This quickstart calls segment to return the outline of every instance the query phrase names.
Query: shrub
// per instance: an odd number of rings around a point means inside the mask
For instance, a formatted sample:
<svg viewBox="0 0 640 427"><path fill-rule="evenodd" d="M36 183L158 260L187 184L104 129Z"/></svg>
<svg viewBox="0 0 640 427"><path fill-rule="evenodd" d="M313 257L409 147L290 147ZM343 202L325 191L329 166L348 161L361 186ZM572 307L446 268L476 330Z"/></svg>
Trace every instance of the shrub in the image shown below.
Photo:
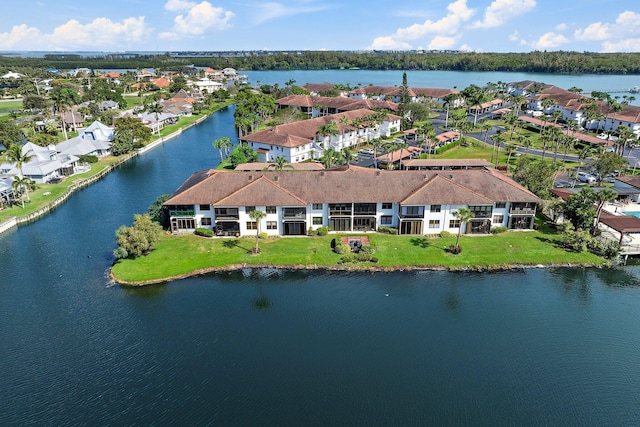
<svg viewBox="0 0 640 427"><path fill-rule="evenodd" d="M375 253L375 247L374 247L370 245L363 245L360 249L360 253L367 254L371 255L371 254Z"/></svg>
<svg viewBox="0 0 640 427"><path fill-rule="evenodd" d="M316 230L311 226L310 226L308 230L308 236L316 236L318 234Z"/></svg>
<svg viewBox="0 0 640 427"><path fill-rule="evenodd" d="M206 237L213 237L214 233L213 230L211 230L207 228L196 228L196 229L194 232L195 235Z"/></svg>
<svg viewBox="0 0 640 427"><path fill-rule="evenodd" d="M94 155L80 155L79 158L80 161L86 163L97 163L98 161L98 157Z"/></svg>
<svg viewBox="0 0 640 427"><path fill-rule="evenodd" d="M327 235L329 230L327 226L322 226L324 227L320 227L316 230L318 236L323 236Z"/></svg>
<svg viewBox="0 0 640 427"><path fill-rule="evenodd" d="M395 235L399 234L398 233L398 229L396 228L384 226L379 226L378 228L378 232L390 234Z"/></svg>
<svg viewBox="0 0 640 427"><path fill-rule="evenodd" d="M259 235L259 239L267 239L268 237L268 233L266 232L260 232Z"/></svg>
<svg viewBox="0 0 640 427"><path fill-rule="evenodd" d="M118 247L113 253L116 258L135 258L145 254L154 249L155 245L159 240L162 232L162 227L157 223L152 221L148 214L135 214L133 225L129 227L123 225L116 230L116 240Z"/></svg>
<svg viewBox="0 0 640 427"><path fill-rule="evenodd" d="M498 226L500 227L495 227L491 228L491 233L494 234L498 234L503 233L507 231L507 228L503 226Z"/></svg>
<svg viewBox="0 0 640 427"><path fill-rule="evenodd" d="M452 233L448 231L442 231L439 233L440 237L451 237L452 235Z"/></svg>
<svg viewBox="0 0 640 427"><path fill-rule="evenodd" d="M363 253L348 253L343 255L341 259L338 262L338 264L356 263L367 262L377 263L379 258L373 257L369 254Z"/></svg>

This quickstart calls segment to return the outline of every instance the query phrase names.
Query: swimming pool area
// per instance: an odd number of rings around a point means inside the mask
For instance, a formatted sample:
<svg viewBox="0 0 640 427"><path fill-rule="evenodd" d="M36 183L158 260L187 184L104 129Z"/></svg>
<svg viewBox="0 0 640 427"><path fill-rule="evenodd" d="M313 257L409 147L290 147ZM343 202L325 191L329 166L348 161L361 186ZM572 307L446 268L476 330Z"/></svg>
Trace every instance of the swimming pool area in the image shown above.
<svg viewBox="0 0 640 427"><path fill-rule="evenodd" d="M640 218L640 211L627 211L623 213L628 216L633 216L637 218Z"/></svg>

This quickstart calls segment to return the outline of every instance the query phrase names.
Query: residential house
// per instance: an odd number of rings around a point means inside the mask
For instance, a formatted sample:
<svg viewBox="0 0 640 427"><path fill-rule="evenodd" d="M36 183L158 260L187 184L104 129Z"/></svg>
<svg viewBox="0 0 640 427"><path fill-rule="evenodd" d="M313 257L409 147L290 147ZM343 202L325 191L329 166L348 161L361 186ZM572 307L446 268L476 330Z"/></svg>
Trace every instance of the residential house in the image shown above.
<svg viewBox="0 0 640 427"><path fill-rule="evenodd" d="M82 165L77 156L69 154L58 153L54 146L43 147L27 142L22 146L22 153L31 155L32 159L22 165L22 171L24 175L37 183L45 183L64 176L68 176L87 170L85 165ZM21 171L16 167L15 163L7 163L0 164L0 174L16 175L20 175Z"/></svg>
<svg viewBox="0 0 640 427"><path fill-rule="evenodd" d="M111 142L115 135L114 128L106 126L96 120L88 127L80 130L78 136L62 142L56 145L55 148L60 154L64 154L77 156L86 155L90 155L98 157L104 157L110 153L111 146Z"/></svg>
<svg viewBox="0 0 640 427"><path fill-rule="evenodd" d="M292 95L278 99L276 102L280 109L294 107L299 109L312 118L360 109L384 109L390 111L398 111L398 104L389 101L365 99L355 99L343 97L334 97L303 95Z"/></svg>
<svg viewBox="0 0 640 427"><path fill-rule="evenodd" d="M439 171L386 171L351 166L317 171L250 171L246 172L207 170L193 173L164 204L169 209L171 229L174 233L192 232L199 227L210 228L219 236L231 235L240 236L255 234L258 225L248 216L253 209L265 211L266 217L261 221L260 230L275 236L305 235L309 228L328 227L331 232L358 232L375 231L381 226L398 228L400 234L436 234L444 231L456 233L461 226L464 233L487 234L494 227L528 230L533 228L536 205L540 199L511 179L492 169L478 169ZM470 209L474 217L466 224L461 224L454 214L462 207Z"/></svg>
<svg viewBox="0 0 640 427"><path fill-rule="evenodd" d="M337 151L380 137L388 136L399 131L401 117L388 113L383 121L377 122L370 119L378 113L365 109L361 109L280 125L271 128L241 137L240 140L246 143L258 153L258 162L272 162L278 157L283 157L291 164L321 157L326 149L331 148ZM322 126L333 121L336 125L338 134L333 135L323 135L318 133Z"/></svg>

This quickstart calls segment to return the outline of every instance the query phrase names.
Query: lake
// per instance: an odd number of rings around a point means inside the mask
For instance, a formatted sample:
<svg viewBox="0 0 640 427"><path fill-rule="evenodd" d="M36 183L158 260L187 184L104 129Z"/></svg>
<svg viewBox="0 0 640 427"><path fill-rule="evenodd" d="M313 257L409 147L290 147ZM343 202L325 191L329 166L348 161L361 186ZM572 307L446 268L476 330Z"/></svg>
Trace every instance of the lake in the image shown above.
<svg viewBox="0 0 640 427"><path fill-rule="evenodd" d="M488 273L410 272L383 273L295 272L265 269L206 275L133 290L108 283L107 274L115 244L115 230L122 224L130 224L134 213L145 212L158 195L174 191L193 171L214 167L220 160L210 142L224 135L236 140L231 106L155 149L122 166L97 183L74 194L65 204L36 222L0 235L0 425L318 425L632 425L640 418L640 339L640 268L602 269L538 269ZM330 80L320 73L314 81Z"/></svg>

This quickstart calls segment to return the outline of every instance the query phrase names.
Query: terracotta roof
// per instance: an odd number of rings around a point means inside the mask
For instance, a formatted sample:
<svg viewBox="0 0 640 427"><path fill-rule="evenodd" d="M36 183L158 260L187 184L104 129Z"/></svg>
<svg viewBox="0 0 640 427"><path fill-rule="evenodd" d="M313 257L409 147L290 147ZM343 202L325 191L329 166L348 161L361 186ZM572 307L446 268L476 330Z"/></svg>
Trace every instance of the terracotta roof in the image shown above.
<svg viewBox="0 0 640 427"><path fill-rule="evenodd" d="M410 146L405 149L400 150L396 150L392 152L384 154L375 158L378 161L390 163L396 162L405 158L416 154L417 153L421 152L421 148L413 146Z"/></svg>
<svg viewBox="0 0 640 427"><path fill-rule="evenodd" d="M298 163L286 163L287 166L282 171L294 171L317 170L324 170L325 168L323 164L318 162L302 162ZM255 162L251 163L246 163L240 164L233 170L238 171L261 171L267 169L274 170L276 163L270 163Z"/></svg>
<svg viewBox="0 0 640 427"><path fill-rule="evenodd" d="M640 175L634 175L630 176L624 176L616 177L616 179L627 184L639 189L640 189Z"/></svg>
<svg viewBox="0 0 640 427"><path fill-rule="evenodd" d="M399 203L411 196L437 175L445 176L445 181L438 180L429 190L420 196L432 200L448 200L453 197L450 193L455 189L463 190L475 202L486 199L495 202L539 202L539 198L507 177L489 170L483 169L440 171L386 171L350 166L323 171L301 171L297 172L271 171L241 172L208 170L195 173L164 203L168 205L219 204L222 199L228 203L232 200L239 206L245 205L258 206L274 205L274 201L268 197L277 187L294 198L305 203L374 203L378 202ZM264 176L267 180L259 186L251 187L255 190L235 193ZM264 196L257 194L258 190L264 194L265 200L260 199ZM258 198L265 204L257 203ZM226 199L233 194L233 199Z"/></svg>
<svg viewBox="0 0 640 427"><path fill-rule="evenodd" d="M440 134L436 136L437 139L442 142L446 142L454 139L460 137L460 133L458 132L452 131L448 131Z"/></svg>
<svg viewBox="0 0 640 427"><path fill-rule="evenodd" d="M404 166L420 167L418 166L427 167L491 167L492 163L484 159L412 159L403 161Z"/></svg>
<svg viewBox="0 0 640 427"><path fill-rule="evenodd" d="M549 127L549 126L558 128L562 128L562 126L552 122L548 121L544 121L537 118L524 115L518 117L519 120L538 126L543 127Z"/></svg>
<svg viewBox="0 0 640 427"><path fill-rule="evenodd" d="M467 188L459 183L455 182L453 174L449 177L440 174L436 174L429 179L426 183L401 202L403 204L417 205L440 204L448 205L453 204L493 204L492 200Z"/></svg>
<svg viewBox="0 0 640 427"><path fill-rule="evenodd" d="M364 100L341 97L332 97L305 95L292 95L276 100L280 106L290 106L310 108L317 105L325 107L332 108L343 111L350 111L360 109L387 109L393 111L397 111L398 105L394 102L378 100Z"/></svg>
<svg viewBox="0 0 640 427"><path fill-rule="evenodd" d="M602 212L600 216L600 222L617 231L621 233L640 233L640 219L632 216L622 215L614 215L607 212Z"/></svg>
<svg viewBox="0 0 640 427"><path fill-rule="evenodd" d="M312 142L316 136L319 126L332 121L336 122L340 134L357 130L353 125L340 123L340 117L346 117L349 122L357 118L363 118L375 113L374 111L363 109L349 111L332 115L319 117L312 119L298 121L280 125L261 131L241 137L241 141L247 141L287 147L297 147ZM400 120L399 116L388 114L388 120Z"/></svg>
<svg viewBox="0 0 640 427"><path fill-rule="evenodd" d="M306 202L286 190L275 182L263 175L248 184L216 202L217 206L243 206L247 205L256 206L267 206L271 205L282 206L305 206ZM277 180L279 175L272 177Z"/></svg>

